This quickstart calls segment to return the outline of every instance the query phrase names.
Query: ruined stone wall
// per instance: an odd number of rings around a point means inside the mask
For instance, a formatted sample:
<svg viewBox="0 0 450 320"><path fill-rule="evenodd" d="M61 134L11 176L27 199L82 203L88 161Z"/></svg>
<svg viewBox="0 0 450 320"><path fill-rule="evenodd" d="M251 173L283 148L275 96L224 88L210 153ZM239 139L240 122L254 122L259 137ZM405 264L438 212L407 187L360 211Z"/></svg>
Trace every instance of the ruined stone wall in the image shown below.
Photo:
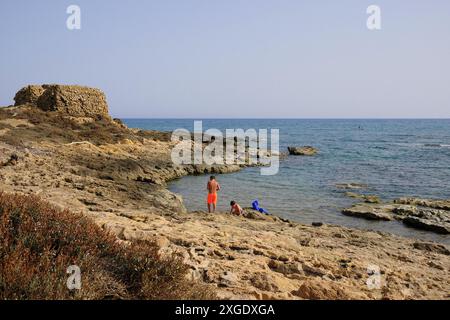
<svg viewBox="0 0 450 320"><path fill-rule="evenodd" d="M108 107L104 93L98 89L73 85L32 85L21 89L15 96L15 105L32 104L45 111L58 111L76 117L96 117L100 116L109 117Z"/></svg>
<svg viewBox="0 0 450 320"><path fill-rule="evenodd" d="M43 94L44 90L43 86L37 85L29 85L19 90L16 94L14 98L16 106L20 105L29 104L36 104L39 97Z"/></svg>

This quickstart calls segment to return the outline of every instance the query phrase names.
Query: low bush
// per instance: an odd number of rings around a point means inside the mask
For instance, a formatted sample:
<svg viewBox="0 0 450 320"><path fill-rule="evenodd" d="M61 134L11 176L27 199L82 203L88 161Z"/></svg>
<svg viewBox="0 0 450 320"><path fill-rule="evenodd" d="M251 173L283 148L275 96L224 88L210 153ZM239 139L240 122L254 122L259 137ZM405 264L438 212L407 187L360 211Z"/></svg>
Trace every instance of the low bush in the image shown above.
<svg viewBox="0 0 450 320"><path fill-rule="evenodd" d="M0 299L210 299L215 298L214 292L207 285L187 280L186 275L188 268L177 255L163 257L159 255L158 248L154 243L144 242L137 242L129 245L118 242L115 237L102 229L87 217L83 215L60 210L34 196L0 193ZM67 286L67 267L75 265L81 269L81 289L69 290Z"/></svg>

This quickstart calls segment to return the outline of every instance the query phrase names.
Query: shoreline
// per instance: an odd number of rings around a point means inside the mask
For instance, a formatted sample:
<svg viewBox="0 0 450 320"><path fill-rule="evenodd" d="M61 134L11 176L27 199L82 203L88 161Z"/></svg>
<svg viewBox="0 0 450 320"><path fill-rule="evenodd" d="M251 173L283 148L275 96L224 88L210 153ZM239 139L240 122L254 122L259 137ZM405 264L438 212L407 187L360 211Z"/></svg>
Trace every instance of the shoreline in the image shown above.
<svg viewBox="0 0 450 320"><path fill-rule="evenodd" d="M222 167L192 166L178 167L172 165L169 152L173 143L161 132L129 129L106 116L100 120L89 117L69 116L63 112L43 112L31 104L0 110L0 162L0 190L11 193L35 194L59 207L82 213L91 218L101 227L113 233L121 242L156 241L162 255L178 252L190 268L189 279L211 285L222 299L449 299L448 267L450 263L450 252L447 247L437 243L410 239L380 232L364 231L333 225L313 226L284 221L276 216L265 216L254 212L245 218L221 214L188 213L180 197L167 189L167 181L198 173L222 173L242 169L238 166ZM370 276L367 270L372 265L378 266L383 283L379 288L369 289L366 283Z"/></svg>
<svg viewBox="0 0 450 320"><path fill-rule="evenodd" d="M414 240L431 241L447 245L450 245L450 239L449 235L436 233L407 226L398 220L390 221L361 219L357 217L349 217L347 224L344 223L340 224L329 220L330 216L322 217L317 215L317 219L306 218L307 221L302 220L302 214L299 210L297 214L298 220L292 213L282 214L278 211L274 211L273 215L300 224L309 225L313 222L322 222L331 225L371 232L382 232ZM167 182L168 191L173 192L183 198L184 206L186 200L183 194L173 189L180 189L180 185L174 188L174 184L178 184L181 180L187 177L193 177L190 175L186 175ZM340 211L359 205L369 205L366 203L362 203L356 199L353 200L349 197L342 194L342 197L350 198L351 204L347 207L343 207L340 209L336 209L335 214L341 218L346 219L345 215ZM194 207L186 206L186 209L190 212L206 212L206 205L199 207L199 201L195 201ZM392 198L391 200L381 201L382 204L388 205L398 198ZM201 179L206 181L206 177L202 177L202 175L194 175L194 177ZM241 170L232 172L236 174L241 171L249 169L250 168L241 168ZM190 183L180 183L184 188ZM267 207L270 207L270 203L266 203ZM226 205L221 206L226 208ZM434 199L437 201L440 199Z"/></svg>

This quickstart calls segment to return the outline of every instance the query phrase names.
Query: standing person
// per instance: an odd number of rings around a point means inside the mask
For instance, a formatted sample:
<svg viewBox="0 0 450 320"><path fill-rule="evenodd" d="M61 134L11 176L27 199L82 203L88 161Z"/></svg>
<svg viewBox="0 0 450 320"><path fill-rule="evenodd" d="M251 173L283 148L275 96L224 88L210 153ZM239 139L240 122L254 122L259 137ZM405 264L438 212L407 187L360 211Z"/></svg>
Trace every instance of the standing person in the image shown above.
<svg viewBox="0 0 450 320"><path fill-rule="evenodd" d="M210 179L207 184L208 195L207 199L208 211L209 213L214 212L215 212L217 201L217 191L221 190L220 189L220 184L216 181L215 176L211 176Z"/></svg>

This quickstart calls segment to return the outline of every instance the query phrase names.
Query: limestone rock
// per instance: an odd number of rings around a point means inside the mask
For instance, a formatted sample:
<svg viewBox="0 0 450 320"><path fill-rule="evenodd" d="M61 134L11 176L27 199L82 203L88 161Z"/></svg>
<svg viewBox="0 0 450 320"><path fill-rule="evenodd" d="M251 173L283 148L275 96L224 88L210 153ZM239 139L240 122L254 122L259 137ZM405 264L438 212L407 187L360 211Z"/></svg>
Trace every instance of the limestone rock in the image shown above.
<svg viewBox="0 0 450 320"><path fill-rule="evenodd" d="M249 207L245 207L244 209L243 207L243 213L242 215L246 218L256 220L266 220L273 221L273 219L271 216L261 213L258 211L254 210L254 209Z"/></svg>
<svg viewBox="0 0 450 320"><path fill-rule="evenodd" d="M419 250L420 250L437 253L445 255L450 255L450 250L445 247L444 245L433 243L417 241L418 242L413 243L413 247Z"/></svg>
<svg viewBox="0 0 450 320"><path fill-rule="evenodd" d="M438 220L432 219L425 219L413 216L408 216L402 220L404 224L413 227L420 229L431 231L442 234L450 234L450 223L442 222Z"/></svg>
<svg viewBox="0 0 450 320"><path fill-rule="evenodd" d="M280 290L280 286L277 283L276 279L272 275L268 273L258 272L251 278L251 284L256 288L264 291L268 291L275 292Z"/></svg>
<svg viewBox="0 0 450 320"><path fill-rule="evenodd" d="M10 155L9 159L5 162L0 165L4 166L13 166L17 164L19 160L19 156L15 153L14 153Z"/></svg>
<svg viewBox="0 0 450 320"><path fill-rule="evenodd" d="M341 211L344 215L358 217L367 219L372 220L383 220L388 221L394 219L390 213L391 207L381 206L366 205L362 204L358 204L350 208L345 209Z"/></svg>
<svg viewBox="0 0 450 320"><path fill-rule="evenodd" d="M369 203L379 203L381 202L379 197L375 195L367 195L359 194L352 192L346 192L345 195L352 198L365 200L364 201L364 202Z"/></svg>
<svg viewBox="0 0 450 320"><path fill-rule="evenodd" d="M219 285L222 286L228 287L236 285L237 281L238 283L238 278L233 272L227 271L220 275L219 280L220 280Z"/></svg>
<svg viewBox="0 0 450 320"><path fill-rule="evenodd" d="M304 299L310 299L319 300L323 299L330 300L337 300L342 299L346 300L351 299L359 299L366 298L361 294L352 292L348 290L343 286L333 282L319 279L315 278L316 279L308 279L300 286L298 290L293 291L292 294L293 294Z"/></svg>
<svg viewBox="0 0 450 320"><path fill-rule="evenodd" d="M410 205L401 205L393 210L394 213L400 216L406 216L411 214L415 214L417 211L417 207Z"/></svg>
<svg viewBox="0 0 450 320"><path fill-rule="evenodd" d="M393 210L399 220L402 220L404 224L416 228L431 231L438 233L445 234L450 234L450 211L437 209L433 209L430 207L418 207L411 205L401 205Z"/></svg>
<svg viewBox="0 0 450 320"><path fill-rule="evenodd" d="M285 275L296 274L302 274L303 272L302 266L297 262L283 262L275 260L270 260L268 264L268 267L272 270L276 272L281 273Z"/></svg>
<svg viewBox="0 0 450 320"><path fill-rule="evenodd" d="M435 200L425 199L410 197L405 197L394 200L394 203L410 205L427 207L437 209L446 210L450 210L450 200Z"/></svg>
<svg viewBox="0 0 450 320"><path fill-rule="evenodd" d="M407 226L442 234L450 234L450 210L434 209L437 208L447 208L446 200L429 200L410 198L404 198L395 200L393 204L357 204L350 208L342 210L343 215L364 218L372 220L391 220L395 219L400 220Z"/></svg>
<svg viewBox="0 0 450 320"><path fill-rule="evenodd" d="M318 151L319 150L311 146L304 146L302 147L288 147L289 154L291 155L310 156L317 154Z"/></svg>

